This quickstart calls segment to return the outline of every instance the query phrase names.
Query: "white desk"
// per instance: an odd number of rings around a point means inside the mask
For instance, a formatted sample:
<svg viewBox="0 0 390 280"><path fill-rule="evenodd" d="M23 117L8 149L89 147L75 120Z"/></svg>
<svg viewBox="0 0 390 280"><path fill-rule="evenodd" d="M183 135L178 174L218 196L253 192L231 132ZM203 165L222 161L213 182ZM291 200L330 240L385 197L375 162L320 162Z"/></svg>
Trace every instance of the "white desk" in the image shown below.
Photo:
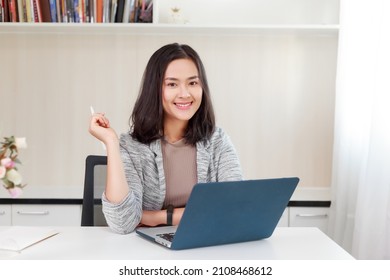
<svg viewBox="0 0 390 280"><path fill-rule="evenodd" d="M284 260L295 259L299 260L314 259L330 260L337 259L354 259L348 253L317 228L310 228L278 227L270 238L257 241L201 248L178 251L172 251L142 238L135 233L124 235L115 234L106 227L61 227L56 228L60 233L24 250L20 253L0 251L0 259L37 259L42 260L55 259L78 260L84 259L93 260L101 259L122 260L147 260L152 259L175 260L202 260L207 259L211 260L248 259Z"/></svg>

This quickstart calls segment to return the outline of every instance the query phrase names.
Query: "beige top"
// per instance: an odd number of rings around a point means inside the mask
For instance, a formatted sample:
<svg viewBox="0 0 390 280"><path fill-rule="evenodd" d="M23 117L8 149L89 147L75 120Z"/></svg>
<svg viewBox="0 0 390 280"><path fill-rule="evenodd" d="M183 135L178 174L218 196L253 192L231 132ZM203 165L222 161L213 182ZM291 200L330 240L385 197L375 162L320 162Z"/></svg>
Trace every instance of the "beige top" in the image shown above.
<svg viewBox="0 0 390 280"><path fill-rule="evenodd" d="M175 207L181 207L185 206L193 187L197 182L196 147L185 143L185 139L182 139L173 143L170 143L164 140L162 142L162 147L163 165L165 176L166 188L166 192L163 209L167 207L167 205L171 204Z"/></svg>

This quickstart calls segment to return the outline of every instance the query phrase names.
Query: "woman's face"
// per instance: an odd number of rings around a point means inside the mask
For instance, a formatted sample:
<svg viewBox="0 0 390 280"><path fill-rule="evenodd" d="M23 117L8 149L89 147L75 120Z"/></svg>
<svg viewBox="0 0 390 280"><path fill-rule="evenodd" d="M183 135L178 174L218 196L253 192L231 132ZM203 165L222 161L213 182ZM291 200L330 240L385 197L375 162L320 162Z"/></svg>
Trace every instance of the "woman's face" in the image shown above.
<svg viewBox="0 0 390 280"><path fill-rule="evenodd" d="M162 100L164 112L164 122L175 122L179 121L187 123L192 118L199 108L202 100L202 87L197 68L193 61L189 59L178 59L171 62L168 66L166 70L163 82L162 95Z"/></svg>

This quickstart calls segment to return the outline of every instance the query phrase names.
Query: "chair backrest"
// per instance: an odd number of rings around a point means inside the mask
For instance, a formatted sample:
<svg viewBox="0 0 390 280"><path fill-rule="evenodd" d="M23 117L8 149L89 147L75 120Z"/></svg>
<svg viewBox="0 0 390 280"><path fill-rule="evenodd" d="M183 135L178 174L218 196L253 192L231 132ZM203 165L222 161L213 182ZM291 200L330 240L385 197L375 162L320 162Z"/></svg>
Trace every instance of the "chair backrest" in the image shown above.
<svg viewBox="0 0 390 280"><path fill-rule="evenodd" d="M102 212L101 197L105 187L106 181L107 160L106 156L89 155L86 159L85 166L84 191L83 199L82 210L81 226L105 226L107 225L106 221Z"/></svg>

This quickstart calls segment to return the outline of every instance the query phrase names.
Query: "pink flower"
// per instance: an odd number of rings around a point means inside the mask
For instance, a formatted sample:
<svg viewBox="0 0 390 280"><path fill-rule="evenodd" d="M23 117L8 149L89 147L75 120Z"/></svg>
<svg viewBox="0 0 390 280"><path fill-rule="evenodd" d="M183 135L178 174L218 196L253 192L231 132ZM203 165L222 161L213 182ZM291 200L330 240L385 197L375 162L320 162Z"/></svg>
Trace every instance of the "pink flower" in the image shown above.
<svg viewBox="0 0 390 280"><path fill-rule="evenodd" d="M1 159L1 165L8 169L14 168L15 167L15 163L8 157L6 158Z"/></svg>
<svg viewBox="0 0 390 280"><path fill-rule="evenodd" d="M6 174L7 179L15 185L20 185L22 182L22 178L20 174L14 169L10 169Z"/></svg>
<svg viewBox="0 0 390 280"><path fill-rule="evenodd" d="M13 136L10 137L4 137L4 141L0 142L0 185L7 189L9 193L12 198L16 198L22 194L22 189L25 185L22 185L22 177L17 170L16 165L22 163L17 159L18 153L18 149L27 148L26 138L16 138Z"/></svg>
<svg viewBox="0 0 390 280"><path fill-rule="evenodd" d="M10 195L12 198L16 198L20 196L23 192L21 188L17 187L12 187L14 188L9 188L8 191L10 194Z"/></svg>

